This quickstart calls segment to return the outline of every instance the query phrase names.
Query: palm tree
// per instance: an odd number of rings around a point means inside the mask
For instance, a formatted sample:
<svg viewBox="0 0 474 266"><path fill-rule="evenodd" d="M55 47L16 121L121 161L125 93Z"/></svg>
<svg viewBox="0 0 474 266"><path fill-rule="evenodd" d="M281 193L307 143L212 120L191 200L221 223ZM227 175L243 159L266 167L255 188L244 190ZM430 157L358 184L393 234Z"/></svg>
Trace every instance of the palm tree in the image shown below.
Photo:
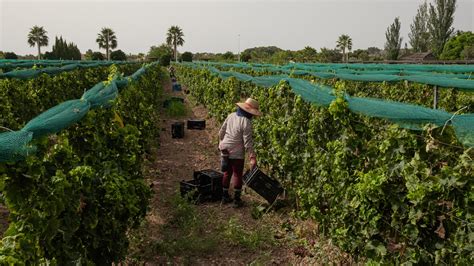
<svg viewBox="0 0 474 266"><path fill-rule="evenodd" d="M347 62L348 60L348 53L346 57L346 48L350 52L352 48L352 40L350 36L343 34L338 38L337 45L336 47L341 50L342 50L343 54L343 61Z"/></svg>
<svg viewBox="0 0 474 266"><path fill-rule="evenodd" d="M29 33L28 36L28 44L32 47L36 45L38 49L38 59L41 59L41 52L40 47L43 46L47 46L48 44L48 36L46 35L47 31L42 27L36 26L36 25L31 28Z"/></svg>
<svg viewBox="0 0 474 266"><path fill-rule="evenodd" d="M110 49L115 49L117 46L117 38L114 31L112 29L108 28L102 28L101 32L100 33L99 32L96 41L99 44L99 48L105 48L106 50L106 56L107 60L110 60Z"/></svg>
<svg viewBox="0 0 474 266"><path fill-rule="evenodd" d="M169 46L173 46L174 48L175 61L177 61L177 46L182 46L184 43L184 38L183 40L184 35L181 28L178 27L180 26L171 26L168 31L166 41Z"/></svg>

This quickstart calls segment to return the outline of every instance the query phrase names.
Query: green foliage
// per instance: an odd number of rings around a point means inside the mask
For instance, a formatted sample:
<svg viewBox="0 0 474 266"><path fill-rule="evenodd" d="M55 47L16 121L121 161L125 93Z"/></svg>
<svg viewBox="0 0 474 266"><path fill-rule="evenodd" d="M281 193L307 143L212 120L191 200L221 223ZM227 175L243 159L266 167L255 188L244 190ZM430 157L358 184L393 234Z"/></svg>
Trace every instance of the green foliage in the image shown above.
<svg viewBox="0 0 474 266"><path fill-rule="evenodd" d="M228 51L222 55L222 57L224 60L228 60L230 61L234 60L235 56L232 52Z"/></svg>
<svg viewBox="0 0 474 266"><path fill-rule="evenodd" d="M441 55L440 54L440 59L447 60L451 60L468 59L472 58L470 54L465 52L466 51L474 46L474 33L470 32L463 32L452 38L447 42Z"/></svg>
<svg viewBox="0 0 474 266"><path fill-rule="evenodd" d="M249 48L243 51L242 54L248 54L255 61L259 62L271 57L276 53L284 50L274 46L269 46L267 47L259 47Z"/></svg>
<svg viewBox="0 0 474 266"><path fill-rule="evenodd" d="M111 60L124 61L128 60L126 55L123 51L119 49L120 50L112 51L110 55Z"/></svg>
<svg viewBox="0 0 474 266"><path fill-rule="evenodd" d="M342 51L343 55L343 60L344 62L348 62L348 54L346 57L346 49L350 52L352 49L352 39L349 35L343 34L338 38L337 42L337 48Z"/></svg>
<svg viewBox="0 0 474 266"><path fill-rule="evenodd" d="M463 52L461 54L461 58L468 60L470 60L474 59L474 45L472 46L465 46Z"/></svg>
<svg viewBox="0 0 474 266"><path fill-rule="evenodd" d="M309 46L306 46L304 49L297 51L295 60L298 62L313 62L317 61L318 58L317 57L318 55L317 50Z"/></svg>
<svg viewBox="0 0 474 266"><path fill-rule="evenodd" d="M2 264L41 264L68 265L72 264L105 265L120 261L126 254L128 245L127 230L139 225L146 213L151 192L142 175L142 169L145 152L158 135L155 125L157 119L156 106L161 95L159 85L165 74L158 68L149 68L145 75L122 90L110 109L93 109L78 123L55 135L36 140L37 152L21 162L0 164L0 188L10 213L10 225L0 245L0 260ZM54 76L43 75L33 80L4 80L0 81L2 105L9 108L2 120L12 128L19 128L32 117L66 99L79 98L85 88L89 88L96 83L107 79L109 71L106 67L67 72ZM111 72L125 72L127 76L138 68L132 70L130 66L110 68Z"/></svg>
<svg viewBox="0 0 474 266"><path fill-rule="evenodd" d="M358 49L349 55L352 59L355 59L361 61L369 61L370 57L368 51L366 50Z"/></svg>
<svg viewBox="0 0 474 266"><path fill-rule="evenodd" d="M246 52L242 52L244 53L241 53L241 61L244 62L249 62L251 60L251 56L250 53Z"/></svg>
<svg viewBox="0 0 474 266"><path fill-rule="evenodd" d="M41 49L39 49L43 46L48 46L48 43L49 39L47 35L46 36L47 32L44 28L45 27L40 27L35 25L31 28L29 33L27 37L27 41L30 46L30 47L37 46L38 50L38 52L37 59L41 59Z"/></svg>
<svg viewBox="0 0 474 266"><path fill-rule="evenodd" d="M60 38L56 37L55 39L55 43L52 48L52 52L46 52L44 56L46 60L47 59L51 59L56 60L60 59L65 60L81 60L81 54L79 50L76 45L72 42L68 44L61 36Z"/></svg>
<svg viewBox="0 0 474 266"><path fill-rule="evenodd" d="M175 61L177 61L178 57L177 47L183 45L184 43L184 34L182 30L179 26L175 25L176 26L172 26L168 29L166 41L167 45L174 48L174 53Z"/></svg>
<svg viewBox="0 0 474 266"><path fill-rule="evenodd" d="M330 63L341 62L343 57L341 53L335 49L321 48L319 55L319 61L325 63Z"/></svg>
<svg viewBox="0 0 474 266"><path fill-rule="evenodd" d="M169 105L166 109L166 114L171 117L182 117L186 116L187 113L186 106L182 103L178 101L171 101Z"/></svg>
<svg viewBox="0 0 474 266"><path fill-rule="evenodd" d="M273 244L274 240L272 232L267 225L262 225L255 229L257 230L250 230L246 228L241 224L234 218L230 218L228 222L222 225L222 237L232 245L239 246L251 250L256 250L261 248L264 246L269 246Z"/></svg>
<svg viewBox="0 0 474 266"><path fill-rule="evenodd" d="M110 50L116 48L118 43L117 42L117 38L114 31L110 28L102 28L100 32L98 34L96 41L99 46L99 48L103 48L106 49L106 59L110 61Z"/></svg>
<svg viewBox="0 0 474 266"><path fill-rule="evenodd" d="M271 56L271 58L267 61L273 64L285 64L289 63L289 61L293 60L293 54L291 51L287 50L284 50L277 52Z"/></svg>
<svg viewBox="0 0 474 266"><path fill-rule="evenodd" d="M428 28L430 35L431 45L431 49L437 57L441 54L446 43L452 35L455 29L452 26L454 19L454 15L456 8L456 0L435 0L435 5L433 6L430 2L429 13L429 17Z"/></svg>
<svg viewBox="0 0 474 266"><path fill-rule="evenodd" d="M164 66L165 67L170 65L171 61L171 56L170 54L167 54L163 55L163 56L159 58L159 62L160 66Z"/></svg>
<svg viewBox="0 0 474 266"><path fill-rule="evenodd" d="M4 54L4 58L7 59L18 59L18 56L13 52L5 52Z"/></svg>
<svg viewBox="0 0 474 266"><path fill-rule="evenodd" d="M426 1L418 7L417 13L413 20L412 24L410 26L410 33L408 34L409 38L409 42L412 47L414 52L427 52L429 48L429 40L430 35L428 31L428 22L429 18L428 9L428 5Z"/></svg>
<svg viewBox="0 0 474 266"><path fill-rule="evenodd" d="M190 203L187 199L181 198L178 193L169 200L172 206L170 216L170 220L165 224L160 227L160 238L140 248L139 254L132 254L132 256L141 256L147 258L154 258L159 254L171 258L179 255L184 257L197 256L201 256L205 254L211 253L215 250L219 243L218 234L208 234L209 224L213 222L208 220L198 211L196 206ZM140 232L143 234L149 234L149 232Z"/></svg>
<svg viewBox="0 0 474 266"><path fill-rule="evenodd" d="M388 27L386 32L385 34L386 38L385 49L387 52L387 59L392 60L397 60L399 56L401 46L403 38L400 35L401 23L398 17L396 17L393 24L392 24Z"/></svg>
<svg viewBox="0 0 474 266"><path fill-rule="evenodd" d="M172 56L173 51L172 50L167 44L163 44L159 46L158 47L154 46L151 47L147 57L151 60L159 60L161 66L169 66Z"/></svg>
<svg viewBox="0 0 474 266"><path fill-rule="evenodd" d="M100 52L93 52L91 55L91 60L104 60L106 59L102 53Z"/></svg>
<svg viewBox="0 0 474 266"><path fill-rule="evenodd" d="M185 62L192 62L193 58L193 54L190 52L184 52L181 56L181 60Z"/></svg>
<svg viewBox="0 0 474 266"><path fill-rule="evenodd" d="M228 113L233 111L235 102L249 96L258 100L264 115L254 121L254 139L259 165L269 170L268 174L278 179L285 187L297 196L300 216L316 219L322 233L330 237L334 243L357 258L364 257L383 264L447 264L472 265L474 261L472 254L474 239L471 226L474 222L472 213L474 180L474 150L462 148L449 125L446 129L427 127L424 132L406 130L382 120L363 116L350 112L344 98L339 97L327 109L312 105L293 93L289 85L283 82L274 87L265 89L232 79L222 80L205 70L177 66L178 79L187 86L194 97L208 108L211 115L222 121ZM420 85L359 83L337 81L334 85L338 95L344 91L353 95L379 97L430 105L429 88ZM472 105L472 96L446 90L446 108L453 109L457 106Z"/></svg>

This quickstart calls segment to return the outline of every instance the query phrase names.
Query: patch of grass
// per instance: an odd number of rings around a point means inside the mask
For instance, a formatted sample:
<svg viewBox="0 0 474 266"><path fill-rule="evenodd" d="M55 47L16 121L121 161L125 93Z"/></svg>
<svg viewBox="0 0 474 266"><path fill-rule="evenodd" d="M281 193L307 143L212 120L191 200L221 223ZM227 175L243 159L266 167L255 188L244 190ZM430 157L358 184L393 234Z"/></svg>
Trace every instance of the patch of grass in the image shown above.
<svg viewBox="0 0 474 266"><path fill-rule="evenodd" d="M268 247L274 244L275 242L271 228L269 226L262 224L253 229L247 229L234 218L231 218L228 222L223 225L222 230L222 236L224 240L228 242L232 245L238 246L254 251L258 249Z"/></svg>
<svg viewBox="0 0 474 266"><path fill-rule="evenodd" d="M206 224L204 219L198 211L196 206L190 203L176 194L171 200L172 217L168 223L164 225L160 233L162 234L161 239L153 244L151 248L158 254L169 257L178 256L176 255L187 257L194 255L200 255L204 253L209 253L215 250L218 245L218 241L216 235L206 233Z"/></svg>
<svg viewBox="0 0 474 266"><path fill-rule="evenodd" d="M187 111L186 106L182 103L178 101L171 101L169 105L166 109L166 114L171 117L183 117L187 115Z"/></svg>

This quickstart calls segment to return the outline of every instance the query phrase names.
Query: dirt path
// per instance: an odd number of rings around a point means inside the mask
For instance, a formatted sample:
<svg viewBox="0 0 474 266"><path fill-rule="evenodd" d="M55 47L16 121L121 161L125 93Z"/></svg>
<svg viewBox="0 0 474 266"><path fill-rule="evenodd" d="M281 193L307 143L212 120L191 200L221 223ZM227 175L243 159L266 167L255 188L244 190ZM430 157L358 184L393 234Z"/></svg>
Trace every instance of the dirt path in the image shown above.
<svg viewBox="0 0 474 266"><path fill-rule="evenodd" d="M181 92L172 92L169 81L165 85L165 95L183 97L188 111L186 117L176 118L164 117L161 127L160 146L151 159L148 168L149 182L153 184L154 195L151 203L151 207L145 223L141 228L131 233L131 246L127 264L161 265L166 264L216 265L277 264L320 264L330 262L346 264L352 261L345 255L339 252L331 245L325 242L321 243L316 236L317 228L314 223L299 221L291 216L291 209L285 209L263 213L264 201L255 194L247 189L242 196L246 206L235 210L231 204L222 206L221 202L192 205L179 197L179 181L192 179L193 171L205 169L219 169L219 153L217 149L217 134L219 125L209 117L206 109L194 103L192 99ZM206 130L185 130L185 137L181 139L171 139L171 124L176 121L185 121L191 118L206 119ZM310 249L315 247L317 254Z"/></svg>

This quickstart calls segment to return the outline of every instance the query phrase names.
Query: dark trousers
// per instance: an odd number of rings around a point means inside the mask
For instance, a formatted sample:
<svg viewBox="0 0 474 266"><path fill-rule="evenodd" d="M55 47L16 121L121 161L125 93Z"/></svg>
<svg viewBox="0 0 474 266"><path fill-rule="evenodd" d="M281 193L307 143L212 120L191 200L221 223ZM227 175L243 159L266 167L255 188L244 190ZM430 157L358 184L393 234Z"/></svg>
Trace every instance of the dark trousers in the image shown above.
<svg viewBox="0 0 474 266"><path fill-rule="evenodd" d="M242 187L242 178L244 166L244 159L229 159L229 164L228 169L224 174L222 184L224 189L228 189L229 187L232 176L234 181L233 186L234 184L234 189L236 189L240 190Z"/></svg>

